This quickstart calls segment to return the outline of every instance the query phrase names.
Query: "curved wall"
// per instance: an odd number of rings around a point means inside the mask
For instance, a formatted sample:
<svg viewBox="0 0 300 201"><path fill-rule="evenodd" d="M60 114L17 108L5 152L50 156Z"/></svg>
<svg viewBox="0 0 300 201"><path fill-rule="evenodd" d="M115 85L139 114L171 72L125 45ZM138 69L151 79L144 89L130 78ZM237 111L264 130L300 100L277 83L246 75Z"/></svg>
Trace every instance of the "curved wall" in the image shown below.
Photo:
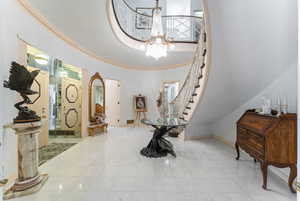
<svg viewBox="0 0 300 201"><path fill-rule="evenodd" d="M144 45L144 42L139 41L135 40L127 35L126 36L125 30L123 31L119 24L118 20L113 7L113 0L109 0L107 3L108 16L112 30L117 38L118 38L118 40L130 48L138 50L141 50L141 46ZM191 52L192 55L195 50L196 50L197 44L189 43L175 43L174 45L174 49L168 51L176 52L174 51L186 51Z"/></svg>
<svg viewBox="0 0 300 201"><path fill-rule="evenodd" d="M161 71L144 71L128 70L107 64L91 58L68 45L50 32L34 18L19 4L17 0L1 0L1 8L4 8L1 14L0 22L1 34L0 42L1 46L1 64L0 73L1 79L1 83L8 78L9 65L11 61L18 60L18 55L19 47L17 35L32 45L57 58L62 60L66 63L83 68L89 71L90 76L95 72L99 72L105 78L116 79L121 81L121 123L124 124L127 119L134 119L134 115L132 109L132 96L140 93L148 96L149 110L148 117L154 117L156 114L156 99L158 95L160 86L163 80L179 80L184 79L188 68L183 67L171 70ZM5 138L4 148L4 152L5 173L6 176L16 172L16 154L12 154L16 151L16 138L11 130L3 130L2 126L7 123L11 122L13 118L16 114L16 110L13 108L13 104L16 100L16 93L0 87L1 97L1 105L3 109L0 116L1 131L0 136Z"/></svg>
<svg viewBox="0 0 300 201"><path fill-rule="evenodd" d="M157 61L154 59L145 55L144 51L129 48L117 38L111 28L107 13L107 2L110 0L91 0L87 4L85 0L77 0L75 4L74 4L73 0L66 0L62 1L58 0L53 0L49 1L45 0L18 0L23 6L31 12L34 16L48 27L54 33L82 51L101 61L124 68L140 70L161 70L172 69L189 64L191 62L192 56L189 52L176 52L172 51L168 53L168 57L162 58Z"/></svg>
<svg viewBox="0 0 300 201"><path fill-rule="evenodd" d="M4 177L4 172L2 171L4 166L4 154L2 150L3 150L3 129L1 125L0 130L0 179L1 181ZM4 41L4 17L3 19L1 15L0 20L0 40L1 42ZM4 65L4 46L2 45L0 45L0 70ZM3 99L2 96L4 90L3 87L0 87L0 97L1 95L0 101L0 105L4 105ZM4 11L4 2L2 1L0 1L0 13L3 13ZM3 122L4 120L4 116L1 112L0 117L0 122ZM2 201L2 196L3 198L2 191L2 187L0 187L0 201ZM2 73L0 73L1 76ZM0 71L1 72L1 69Z"/></svg>
<svg viewBox="0 0 300 201"><path fill-rule="evenodd" d="M186 132L188 136L209 136L213 134L232 140L234 136L234 124L236 120L245 109L259 105L259 95L263 94L273 98L279 93L288 91L289 101L291 112L296 111L296 100L297 92L293 86L297 78L295 71L297 64L297 0L283 0L229 0L225 1L209 0L208 4L212 43L212 63L206 91L201 102L197 108L191 123ZM17 59L18 43L17 34L30 43L46 52L71 64L88 69L92 72L99 71L105 78L113 78L121 80L124 87L121 97L125 100L122 105L130 104L128 108L122 108L123 118L132 117L130 100L131 94L143 92L146 96L156 96L161 80L179 80L184 78L186 68L180 68L175 70L154 72L130 71L118 68L92 59L65 44L42 26L33 18L14 0L2 0L0 6L1 12L0 25L0 41L1 45L0 62L1 66L0 70L1 82L8 77L8 66L11 61ZM0 121L2 125L11 121L15 114L12 104L16 98L15 94L1 87L0 89L1 97L0 102L3 109L0 116ZM6 176L15 171L16 159L12 153L16 151L16 140L11 131L5 133L5 156L4 161L7 166L5 170ZM232 117L229 121L225 121L228 116ZM153 103L150 110L156 108ZM138 86L141 90L133 91ZM1 137L4 132L1 126Z"/></svg>
<svg viewBox="0 0 300 201"><path fill-rule="evenodd" d="M284 95L288 96L290 108L290 112L296 112L296 100L297 92L293 86L294 82L297 78L295 74L291 74L290 78L283 75L287 72L297 67L297 0L244 0L246 1L234 0L221 1L217 0L208 0L209 19L211 28L212 56L211 68L206 91L201 102L198 106L194 116L190 125L186 132L189 137L212 136L213 128L219 127L214 124L234 111L247 102L266 90L273 83L280 79L280 84L277 85L275 94L265 92L266 96L274 100L277 95ZM259 99L247 107L254 107L259 106L261 100ZM234 121L228 122L229 126L234 126L236 118ZM226 135L224 130L224 133L214 133L217 135ZM231 136L236 133L230 133Z"/></svg>

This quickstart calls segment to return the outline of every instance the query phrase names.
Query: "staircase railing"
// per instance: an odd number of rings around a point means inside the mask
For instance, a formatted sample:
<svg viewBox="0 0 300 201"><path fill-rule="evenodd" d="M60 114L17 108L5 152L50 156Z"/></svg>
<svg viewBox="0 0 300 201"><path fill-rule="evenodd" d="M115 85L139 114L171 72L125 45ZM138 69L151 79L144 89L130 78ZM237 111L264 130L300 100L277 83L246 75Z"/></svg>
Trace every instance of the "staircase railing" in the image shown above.
<svg viewBox="0 0 300 201"><path fill-rule="evenodd" d="M152 22L152 12L151 8L140 8L144 10L135 9L125 0L112 0L112 5L115 17L119 26L123 32L125 34L129 37L140 42L144 42L150 39L151 30ZM169 15L165 16L162 16L163 26L166 35L169 40L175 43L198 43L199 37L201 30L201 25L203 18L195 16L179 15Z"/></svg>
<svg viewBox="0 0 300 201"><path fill-rule="evenodd" d="M176 114L172 114L169 116L176 116L180 118L180 119L189 120L191 112L197 103L196 100L198 100L201 92L201 81L204 77L204 70L206 65L207 51L206 34L204 22L201 25L201 31L199 40L195 54L190 69L182 86L178 94L170 104L172 104Z"/></svg>

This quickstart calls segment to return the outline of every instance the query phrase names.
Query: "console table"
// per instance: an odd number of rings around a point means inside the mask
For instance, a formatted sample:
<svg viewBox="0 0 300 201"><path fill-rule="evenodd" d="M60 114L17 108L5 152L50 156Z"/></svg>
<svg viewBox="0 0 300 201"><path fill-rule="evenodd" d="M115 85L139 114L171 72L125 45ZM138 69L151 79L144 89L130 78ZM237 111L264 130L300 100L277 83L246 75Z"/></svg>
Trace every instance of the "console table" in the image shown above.
<svg viewBox="0 0 300 201"><path fill-rule="evenodd" d="M236 142L237 160L239 160L240 156L239 148L241 148L257 161L259 161L261 165L261 169L263 177L263 188L267 189L267 180L268 166L271 165L280 168L290 167L289 184L290 189L293 193L297 193L293 187L293 182L297 174L297 166L296 168L297 160L297 114L282 114L280 117L274 116L261 115L255 112L247 111L239 120L237 123L237 138Z"/></svg>

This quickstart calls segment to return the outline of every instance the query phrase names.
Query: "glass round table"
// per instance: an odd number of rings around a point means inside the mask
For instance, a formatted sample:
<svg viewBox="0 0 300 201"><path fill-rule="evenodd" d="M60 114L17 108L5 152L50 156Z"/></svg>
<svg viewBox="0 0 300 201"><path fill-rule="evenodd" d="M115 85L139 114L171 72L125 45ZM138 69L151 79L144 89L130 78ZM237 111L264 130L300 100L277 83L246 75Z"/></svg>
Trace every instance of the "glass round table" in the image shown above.
<svg viewBox="0 0 300 201"><path fill-rule="evenodd" d="M153 158L164 157L170 154L176 158L176 154L174 150L173 151L173 146L171 142L167 140L163 137L165 135L171 130L175 128L184 127L186 126L188 122L175 118L167 118L165 119L160 119L153 121L145 119L141 120L142 123L146 125L152 126L155 130L152 138L148 145L141 150L140 153L144 156Z"/></svg>

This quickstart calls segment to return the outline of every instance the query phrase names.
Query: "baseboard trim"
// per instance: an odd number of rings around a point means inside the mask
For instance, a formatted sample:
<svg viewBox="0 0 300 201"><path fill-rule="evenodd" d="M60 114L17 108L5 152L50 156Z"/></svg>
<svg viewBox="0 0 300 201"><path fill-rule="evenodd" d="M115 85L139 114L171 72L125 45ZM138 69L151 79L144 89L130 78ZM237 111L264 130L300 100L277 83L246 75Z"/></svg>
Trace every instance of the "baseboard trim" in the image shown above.
<svg viewBox="0 0 300 201"><path fill-rule="evenodd" d="M219 136L213 136L213 140L214 139L223 143L224 144L225 144L233 148L235 148L234 144L228 141L224 138Z"/></svg>
<svg viewBox="0 0 300 201"><path fill-rule="evenodd" d="M269 167L269 171L280 178L280 179L284 180L284 182L288 183L288 178L290 177L278 169L270 168ZM224 144L229 146L234 149L235 149L235 147L234 143L233 143L229 141L223 137L219 136L213 136L212 138L223 143ZM248 157L249 157L247 153L246 153L242 150L240 151L241 155Z"/></svg>
<svg viewBox="0 0 300 201"><path fill-rule="evenodd" d="M184 140L186 141L195 140L202 140L209 139L213 139L213 137L211 136L185 136Z"/></svg>

